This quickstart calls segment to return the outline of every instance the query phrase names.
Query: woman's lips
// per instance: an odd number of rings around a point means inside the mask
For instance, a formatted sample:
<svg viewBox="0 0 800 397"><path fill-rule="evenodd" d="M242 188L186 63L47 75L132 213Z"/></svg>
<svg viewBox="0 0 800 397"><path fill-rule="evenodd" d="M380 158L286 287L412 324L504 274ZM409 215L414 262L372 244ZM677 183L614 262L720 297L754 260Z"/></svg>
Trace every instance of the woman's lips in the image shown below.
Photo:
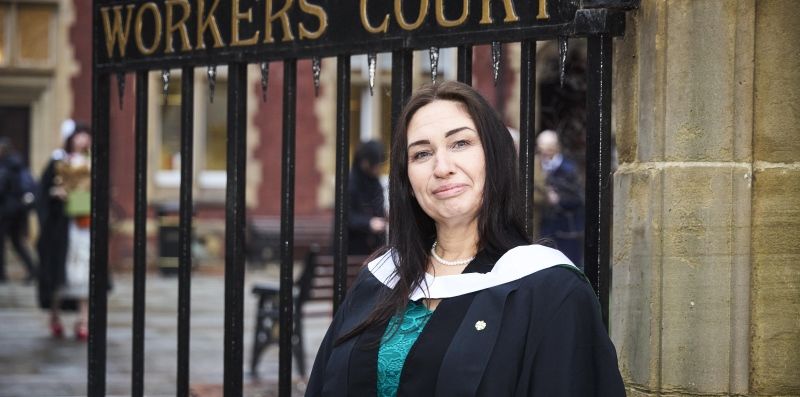
<svg viewBox="0 0 800 397"><path fill-rule="evenodd" d="M459 194L467 188L467 184L447 184L449 185L444 185L437 188L432 191L434 195L439 198L446 198L454 196Z"/></svg>

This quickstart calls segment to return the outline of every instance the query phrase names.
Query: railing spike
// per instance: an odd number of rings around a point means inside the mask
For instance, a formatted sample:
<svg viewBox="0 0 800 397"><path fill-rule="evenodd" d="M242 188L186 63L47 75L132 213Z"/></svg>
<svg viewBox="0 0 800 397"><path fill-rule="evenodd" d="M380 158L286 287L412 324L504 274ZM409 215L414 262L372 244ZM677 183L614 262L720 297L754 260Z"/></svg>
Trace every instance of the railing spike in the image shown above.
<svg viewBox="0 0 800 397"><path fill-rule="evenodd" d="M312 68L313 80L315 92L315 96L319 95L320 82L321 68L321 59L316 56L312 58Z"/></svg>
<svg viewBox="0 0 800 397"><path fill-rule="evenodd" d="M214 104L214 91L217 87L217 65L208 65L208 71L206 72L208 75L208 101Z"/></svg>
<svg viewBox="0 0 800 397"><path fill-rule="evenodd" d="M216 65L209 65L207 70L207 74L209 89L209 99L210 103L213 103L216 83Z"/></svg>
<svg viewBox="0 0 800 397"><path fill-rule="evenodd" d="M374 92L375 78L376 71L377 55L374 53L368 53L368 64L369 82L370 96L372 96Z"/></svg>
<svg viewBox="0 0 800 397"><path fill-rule="evenodd" d="M559 52L559 62L560 84L561 88L565 87L564 86L566 75L566 65L568 50L568 38L565 36L558 36Z"/></svg>
<svg viewBox="0 0 800 397"><path fill-rule="evenodd" d="M434 85L437 79L438 72L439 54L439 48L435 46L431 46L429 50L430 65L431 73L431 80Z"/></svg>
<svg viewBox="0 0 800 397"><path fill-rule="evenodd" d="M498 83L500 72L502 49L502 45L499 41L493 41L491 47L492 63L492 67L494 82L495 87Z"/></svg>
<svg viewBox="0 0 800 397"><path fill-rule="evenodd" d="M164 102L166 105L168 97L168 92L170 80L170 70L165 68L162 72L162 78Z"/></svg>
<svg viewBox="0 0 800 397"><path fill-rule="evenodd" d="M262 102L266 102L267 98L268 83L269 77L269 62L260 62L261 80Z"/></svg>

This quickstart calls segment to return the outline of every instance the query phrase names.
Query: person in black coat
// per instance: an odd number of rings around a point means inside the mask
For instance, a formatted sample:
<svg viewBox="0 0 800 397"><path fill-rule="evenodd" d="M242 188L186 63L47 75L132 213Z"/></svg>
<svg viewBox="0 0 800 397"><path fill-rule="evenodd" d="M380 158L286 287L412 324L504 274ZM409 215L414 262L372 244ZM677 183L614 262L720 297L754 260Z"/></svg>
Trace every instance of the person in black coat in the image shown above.
<svg viewBox="0 0 800 397"><path fill-rule="evenodd" d="M499 116L475 90L461 83L446 82L424 86L412 96L399 120L393 142L390 182L389 246L372 256L347 294L321 344L306 391L306 396L625 396L624 386L619 372L616 353L603 324L598 300L582 272L559 250L531 243L524 232L518 182L516 153L511 139Z"/></svg>
<svg viewBox="0 0 800 397"><path fill-rule="evenodd" d="M6 282L5 237L9 238L15 251L27 270L26 282L32 282L36 277L36 267L33 259L25 242L28 230L29 211L33 208L35 197L31 191L33 187L24 185L33 185L33 180L28 169L18 154L14 152L9 139L5 137L0 137L0 282Z"/></svg>
<svg viewBox="0 0 800 397"><path fill-rule="evenodd" d="M382 143L375 141L369 141L360 145L355 154L349 177L348 192L348 253L352 255L368 255L385 244L386 221L385 216L384 193L379 178L385 157Z"/></svg>
<svg viewBox="0 0 800 397"><path fill-rule="evenodd" d="M64 331L60 315L62 310L79 311L74 331L77 339L85 341L88 336L88 327L89 231L90 212L85 199L90 187L89 150L92 142L88 126L71 124L61 129L65 140L64 149L55 150L40 179L40 192L37 207L40 230L37 246L40 262L38 297L39 307L50 310L50 325L52 336L58 338L63 337ZM76 195L82 192L81 198Z"/></svg>

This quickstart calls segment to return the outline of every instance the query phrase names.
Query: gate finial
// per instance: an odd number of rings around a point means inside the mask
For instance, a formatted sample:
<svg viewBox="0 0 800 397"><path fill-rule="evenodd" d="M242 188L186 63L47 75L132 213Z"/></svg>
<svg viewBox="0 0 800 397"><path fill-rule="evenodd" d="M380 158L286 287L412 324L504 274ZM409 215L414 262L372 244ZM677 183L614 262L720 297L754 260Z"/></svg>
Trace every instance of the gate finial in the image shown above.
<svg viewBox="0 0 800 397"><path fill-rule="evenodd" d="M208 82L209 88L209 99L210 103L213 103L216 83L216 65L209 65L207 71Z"/></svg>
<svg viewBox="0 0 800 397"><path fill-rule="evenodd" d="M558 36L559 50L559 58L560 80L560 85L562 89L564 87L566 71L566 65L568 50L568 38L565 36Z"/></svg>
<svg viewBox="0 0 800 397"><path fill-rule="evenodd" d="M431 81L435 85L438 73L439 51L439 48L435 46L431 46L429 50L430 65L431 73Z"/></svg>
<svg viewBox="0 0 800 397"><path fill-rule="evenodd" d="M163 93L164 99L164 103L166 104L167 103L170 78L170 70L165 68L162 72Z"/></svg>
<svg viewBox="0 0 800 397"><path fill-rule="evenodd" d="M491 48L492 62L492 68L493 72L494 84L496 86L498 82L500 70L501 55L502 51L502 46L500 42L494 41Z"/></svg>
<svg viewBox="0 0 800 397"><path fill-rule="evenodd" d="M267 93L269 73L269 62L260 62L261 80L262 102L266 102L267 98Z"/></svg>
<svg viewBox="0 0 800 397"><path fill-rule="evenodd" d="M315 97L318 97L319 93L320 84L321 66L321 61L319 57L315 56L312 59L312 68L313 80L315 92Z"/></svg>
<svg viewBox="0 0 800 397"><path fill-rule="evenodd" d="M377 55L374 53L368 53L368 62L369 84L370 94L372 97L374 92L375 77L376 69Z"/></svg>

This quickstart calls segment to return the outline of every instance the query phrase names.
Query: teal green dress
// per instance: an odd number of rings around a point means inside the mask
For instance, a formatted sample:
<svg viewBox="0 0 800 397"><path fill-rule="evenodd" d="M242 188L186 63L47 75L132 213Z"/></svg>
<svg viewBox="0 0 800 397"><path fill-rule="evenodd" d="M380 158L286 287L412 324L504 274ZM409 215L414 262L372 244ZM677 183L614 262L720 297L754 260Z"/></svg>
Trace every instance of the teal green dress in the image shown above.
<svg viewBox="0 0 800 397"><path fill-rule="evenodd" d="M378 353L377 370L377 397L392 397L396 396L405 359L427 323L432 313L423 303L410 301L402 318L402 323L398 324L400 316L393 317L389 322L382 338Z"/></svg>

